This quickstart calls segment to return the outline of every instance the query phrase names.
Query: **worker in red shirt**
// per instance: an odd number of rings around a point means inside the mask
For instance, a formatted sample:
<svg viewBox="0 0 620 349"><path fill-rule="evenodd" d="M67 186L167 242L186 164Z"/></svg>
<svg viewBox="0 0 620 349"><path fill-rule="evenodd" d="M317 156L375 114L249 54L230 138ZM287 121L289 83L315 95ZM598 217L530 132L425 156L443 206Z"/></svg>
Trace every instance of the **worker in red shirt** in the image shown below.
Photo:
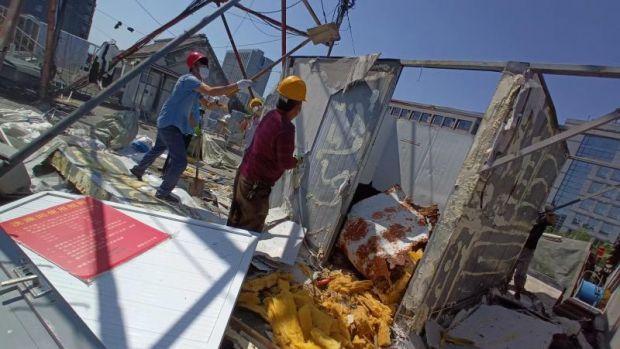
<svg viewBox="0 0 620 349"><path fill-rule="evenodd" d="M277 89L279 96L276 108L265 114L256 129L251 145L246 151L236 177L233 192L233 199L228 219L227 225L252 231L261 232L269 209L269 197L273 186L285 171L296 167L302 161L293 156L295 145L295 128L292 121L301 111L302 104L306 97L306 83L297 76L288 76L280 82Z"/></svg>

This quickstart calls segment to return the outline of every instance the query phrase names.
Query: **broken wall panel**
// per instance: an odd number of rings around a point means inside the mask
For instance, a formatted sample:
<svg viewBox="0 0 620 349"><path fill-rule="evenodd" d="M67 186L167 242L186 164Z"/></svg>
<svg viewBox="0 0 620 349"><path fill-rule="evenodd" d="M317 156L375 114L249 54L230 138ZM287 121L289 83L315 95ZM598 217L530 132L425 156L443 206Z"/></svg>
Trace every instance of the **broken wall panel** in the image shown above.
<svg viewBox="0 0 620 349"><path fill-rule="evenodd" d="M475 299L491 288L504 285L510 278L513 267L537 215L567 155L566 145L562 142L515 160L488 172L480 172L485 164L502 155L515 153L520 149L558 133L557 120L553 106L541 76L517 74L505 72L502 76L495 94L457 180L456 188L451 195L419 266L400 307L398 317L400 324L419 331L428 318L439 316L448 309L453 310L463 303Z"/></svg>
<svg viewBox="0 0 620 349"><path fill-rule="evenodd" d="M398 60L378 60L376 55L353 58L334 59L328 58L294 58L291 62L290 72L298 75L307 82L309 96L300 116L295 119L296 131L296 148L299 153L306 154L300 185L296 186L291 174L281 179L280 188L275 191L271 201L273 207L277 203L288 203L293 211L293 218L308 229L307 238L310 244L324 259L333 245L346 211L357 186L360 172L363 168L376 135L383 112L393 93L401 68Z"/></svg>

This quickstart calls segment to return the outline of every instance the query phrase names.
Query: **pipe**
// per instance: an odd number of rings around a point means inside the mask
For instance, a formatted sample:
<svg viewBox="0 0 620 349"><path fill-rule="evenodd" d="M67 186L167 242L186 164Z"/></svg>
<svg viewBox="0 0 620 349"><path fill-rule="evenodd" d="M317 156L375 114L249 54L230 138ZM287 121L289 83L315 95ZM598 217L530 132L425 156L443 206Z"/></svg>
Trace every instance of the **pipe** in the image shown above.
<svg viewBox="0 0 620 349"><path fill-rule="evenodd" d="M226 15L222 14L221 17L228 37L230 42L238 64L241 72L244 79L248 79L247 73L245 69L244 65L242 61L235 42L231 31L225 16ZM251 98L255 98L254 92L253 91L251 87L250 86L249 91Z"/></svg>
<svg viewBox="0 0 620 349"><path fill-rule="evenodd" d="M0 171L0 177L6 174L56 136L60 134L79 119L117 91L121 89L124 85L136 77L144 70L153 64L204 27L240 1L241 0L231 0L225 4L210 15L204 18L195 25L173 40L142 62L134 69L111 84L97 95L81 105L73 112L44 133L8 158L8 160L1 162Z"/></svg>

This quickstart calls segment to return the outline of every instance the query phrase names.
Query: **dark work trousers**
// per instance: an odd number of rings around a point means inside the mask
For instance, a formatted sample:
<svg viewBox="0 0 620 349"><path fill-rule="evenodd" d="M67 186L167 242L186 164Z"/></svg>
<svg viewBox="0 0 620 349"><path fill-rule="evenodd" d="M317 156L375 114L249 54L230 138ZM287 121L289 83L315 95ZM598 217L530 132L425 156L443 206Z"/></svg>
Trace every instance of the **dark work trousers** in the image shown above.
<svg viewBox="0 0 620 349"><path fill-rule="evenodd" d="M168 150L168 155L171 159L169 166L165 173L162 184L157 190L158 194L166 196L174 189L181 175L187 166L187 159L185 143L185 136L176 126L166 126L168 127L158 128L156 142L150 151L146 153L138 165L134 169L138 175L143 175L146 170L164 151Z"/></svg>
<svg viewBox="0 0 620 349"><path fill-rule="evenodd" d="M165 162L162 169L162 179L165 175L166 169L168 168L170 161L170 156L169 154L166 158ZM188 148L188 147L192 139L193 135L185 135L185 145L186 153Z"/></svg>
<svg viewBox="0 0 620 349"><path fill-rule="evenodd" d="M269 198L271 191L271 186L265 183L259 182L254 182L247 179L238 173L233 187L233 198L227 223L228 226L244 229L256 232L262 232L269 208Z"/></svg>

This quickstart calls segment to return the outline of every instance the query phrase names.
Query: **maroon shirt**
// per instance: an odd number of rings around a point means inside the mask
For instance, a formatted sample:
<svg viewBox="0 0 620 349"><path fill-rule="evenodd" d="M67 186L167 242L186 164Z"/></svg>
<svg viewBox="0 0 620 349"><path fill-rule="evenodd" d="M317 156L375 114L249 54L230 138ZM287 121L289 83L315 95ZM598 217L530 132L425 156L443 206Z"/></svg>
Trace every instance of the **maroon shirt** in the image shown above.
<svg viewBox="0 0 620 349"><path fill-rule="evenodd" d="M246 152L240 167L240 173L246 178L251 181L259 181L267 184L272 185L280 178L284 171L296 167L297 161L293 156L295 144L295 128L292 122L275 109L265 115L262 119L256 130L250 147Z"/></svg>

